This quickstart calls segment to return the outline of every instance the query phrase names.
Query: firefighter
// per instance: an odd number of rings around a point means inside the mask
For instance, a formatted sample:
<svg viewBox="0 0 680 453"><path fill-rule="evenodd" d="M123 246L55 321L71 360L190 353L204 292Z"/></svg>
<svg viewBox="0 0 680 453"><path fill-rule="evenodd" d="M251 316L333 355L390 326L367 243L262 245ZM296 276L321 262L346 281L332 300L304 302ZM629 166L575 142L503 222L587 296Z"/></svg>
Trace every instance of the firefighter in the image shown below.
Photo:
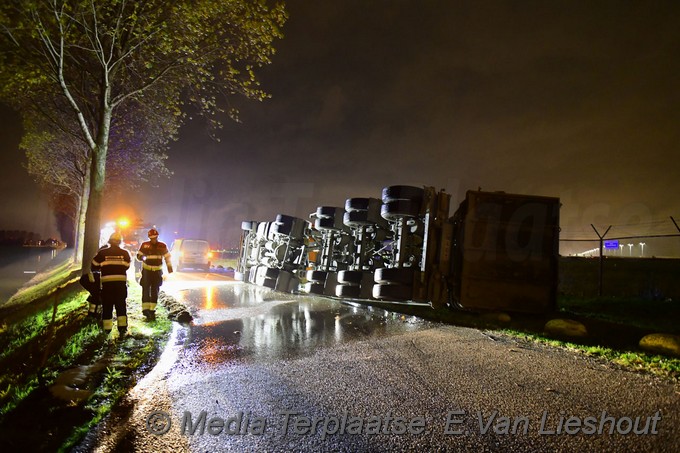
<svg viewBox="0 0 680 453"><path fill-rule="evenodd" d="M94 319L101 318L101 273L98 271L92 271L87 274L83 274L80 279L80 284L88 291L89 295L87 299L88 305L88 317ZM108 246L106 245L102 245L99 250L100 250Z"/></svg>
<svg viewBox="0 0 680 453"><path fill-rule="evenodd" d="M127 329L126 299L127 295L127 272L131 261L129 252L121 248L122 237L120 233L114 232L110 237L108 241L109 246L101 249L93 259L91 266L93 272L100 271L101 277L102 322L104 332L109 334L113 327L113 310L115 306L117 321L117 326L120 336L126 335Z"/></svg>
<svg viewBox="0 0 680 453"><path fill-rule="evenodd" d="M166 244L158 240L159 233L155 228L151 228L148 233L149 240L142 243L136 256L137 260L142 261L142 274L140 282L142 289L142 312L147 319L151 320L155 319L155 311L158 299L159 289L163 281L162 274L162 270L163 258L165 261L168 273L172 273L173 269L170 259L171 257Z"/></svg>
<svg viewBox="0 0 680 453"><path fill-rule="evenodd" d="M82 275L80 279L80 284L88 291L89 295L87 301L89 305L88 312L88 317L93 318L97 318L97 311L101 303L101 291L100 272L89 272L91 273Z"/></svg>

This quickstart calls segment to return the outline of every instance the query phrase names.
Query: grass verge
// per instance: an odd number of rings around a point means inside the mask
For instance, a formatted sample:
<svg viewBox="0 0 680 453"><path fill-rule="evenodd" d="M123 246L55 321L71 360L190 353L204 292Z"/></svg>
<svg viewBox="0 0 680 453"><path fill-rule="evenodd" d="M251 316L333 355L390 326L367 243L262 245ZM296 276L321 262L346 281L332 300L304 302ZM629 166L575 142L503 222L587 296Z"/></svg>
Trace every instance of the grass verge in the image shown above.
<svg viewBox="0 0 680 453"><path fill-rule="evenodd" d="M53 293L59 290L65 286L76 281L80 276L80 267L74 264L70 259L37 275L30 280L2 305L2 310L7 310L21 307L37 299Z"/></svg>
<svg viewBox="0 0 680 453"><path fill-rule="evenodd" d="M484 314L443 308L437 310L427 307L371 302L370 305L397 312L416 316L433 321L460 326L499 332L521 339L564 349L591 357L596 357L633 370L648 372L680 382L680 358L643 352L636 347L643 335L653 332L661 332L675 334L680 333L680 326L677 322L680 317L680 302L669 300L650 301L641 299L601 298L581 298L561 296L558 301L558 312L551 315L540 315L531 316L513 313L510 321L505 323ZM586 324L589 336L584 338L581 344L571 340L550 337L542 331L547 320L558 317L576 318Z"/></svg>
<svg viewBox="0 0 680 453"><path fill-rule="evenodd" d="M141 314L141 291L139 285L131 281L128 290L128 335L120 338L115 329L108 337L102 334L99 323L87 318L87 293L74 285L55 293L31 313L24 313L25 317L5 328L0 334L0 365L5 371L0 377L0 428L4 432L3 441L7 446L35 451L67 451L79 442L92 426L98 423L147 370L153 366L168 337L172 323L167 317L167 311L159 304L157 321L147 323ZM69 376L75 372L79 377L75 380Z"/></svg>
<svg viewBox="0 0 680 453"><path fill-rule="evenodd" d="M558 307L561 312L570 313L595 319L667 333L680 333L680 302L672 299L660 300L646 300L638 298L594 297L586 298L570 296L560 296L558 300Z"/></svg>
<svg viewBox="0 0 680 453"><path fill-rule="evenodd" d="M500 332L516 338L567 350L588 356L603 359L626 368L638 371L650 372L656 375L666 377L676 381L680 381L680 358L676 358L636 351L624 351L601 346L585 345L563 340L551 338L535 333L529 333L513 329L501 329Z"/></svg>

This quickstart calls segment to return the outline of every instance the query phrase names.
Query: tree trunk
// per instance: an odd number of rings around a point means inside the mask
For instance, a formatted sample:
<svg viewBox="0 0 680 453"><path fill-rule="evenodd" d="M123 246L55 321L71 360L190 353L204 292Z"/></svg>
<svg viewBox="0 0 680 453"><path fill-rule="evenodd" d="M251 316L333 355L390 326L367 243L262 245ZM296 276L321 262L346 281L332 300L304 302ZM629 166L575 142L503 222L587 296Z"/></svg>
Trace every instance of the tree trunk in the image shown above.
<svg viewBox="0 0 680 453"><path fill-rule="evenodd" d="M102 110L99 132L97 136L96 147L92 153L92 158L90 167L89 190L87 201L84 235L82 271L83 274L90 272L92 259L98 252L101 227L101 207L105 180L106 160L112 114L112 109L106 105Z"/></svg>
<svg viewBox="0 0 680 453"><path fill-rule="evenodd" d="M83 262L84 235L86 219L86 214L88 203L90 188L90 165L88 165L83 179L82 190L79 199L79 204L76 216L75 235L74 260L75 264L82 264Z"/></svg>

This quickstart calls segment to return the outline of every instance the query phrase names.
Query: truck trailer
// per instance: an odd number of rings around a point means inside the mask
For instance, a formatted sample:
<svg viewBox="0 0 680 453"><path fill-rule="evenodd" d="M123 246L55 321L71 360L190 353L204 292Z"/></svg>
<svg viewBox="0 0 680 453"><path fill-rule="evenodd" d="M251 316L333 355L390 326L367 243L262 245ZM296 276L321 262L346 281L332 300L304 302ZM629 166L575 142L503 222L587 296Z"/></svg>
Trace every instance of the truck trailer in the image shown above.
<svg viewBox="0 0 680 453"><path fill-rule="evenodd" d="M529 313L545 313L554 310L556 300L560 204L558 198L470 190L453 215L449 217L450 194L430 186L388 186L383 189L380 198L349 198L342 207L320 206L306 221L279 214L274 222L244 222L240 257L236 277L245 281L283 291L309 293L361 302L379 301L404 304L427 304L433 307L480 311L498 310Z"/></svg>

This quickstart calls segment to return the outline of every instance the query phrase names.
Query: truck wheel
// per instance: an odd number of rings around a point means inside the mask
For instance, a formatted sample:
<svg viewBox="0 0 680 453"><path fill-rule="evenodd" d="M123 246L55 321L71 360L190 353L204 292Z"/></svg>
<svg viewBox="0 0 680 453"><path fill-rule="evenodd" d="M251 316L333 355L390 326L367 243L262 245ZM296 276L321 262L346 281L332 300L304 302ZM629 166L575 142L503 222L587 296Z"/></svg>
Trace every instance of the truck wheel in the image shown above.
<svg viewBox="0 0 680 453"><path fill-rule="evenodd" d="M338 277L337 279L338 283L345 284L359 285L361 283L363 276L363 271L355 271L343 270L338 272Z"/></svg>
<svg viewBox="0 0 680 453"><path fill-rule="evenodd" d="M421 202L424 196L424 188L419 187L400 185L393 186L389 186L382 189L382 199L383 203L387 203L398 200L409 200L418 202Z"/></svg>
<svg viewBox="0 0 680 453"><path fill-rule="evenodd" d="M276 278L276 282L275 289L279 291L285 292L289 292L289 286L291 279L294 275L292 273L284 270L281 270Z"/></svg>
<svg viewBox="0 0 680 453"><path fill-rule="evenodd" d="M315 216L320 219L329 218L341 217L344 213L344 209L339 207L321 206L317 208Z"/></svg>
<svg viewBox="0 0 680 453"><path fill-rule="evenodd" d="M292 216L281 214L277 214L276 218L274 223L281 224L287 224L292 225L296 220L300 220L297 218Z"/></svg>
<svg viewBox="0 0 680 453"><path fill-rule="evenodd" d="M289 236L298 239L303 237L307 222L303 219L281 214L277 214L276 220L273 224L271 229L276 233Z"/></svg>
<svg viewBox="0 0 680 453"><path fill-rule="evenodd" d="M310 270L306 272L306 279L310 282L317 282L323 284L325 283L327 275L327 272L325 271Z"/></svg>
<svg viewBox="0 0 680 453"><path fill-rule="evenodd" d="M258 268L258 274L257 276L261 278L271 278L276 279L281 271L280 269L276 268L271 268L263 266L262 266Z"/></svg>
<svg viewBox="0 0 680 453"><path fill-rule="evenodd" d="M307 293L312 294L323 295L324 293L324 285L323 283L311 282L307 282L304 286L304 291Z"/></svg>
<svg viewBox="0 0 680 453"><path fill-rule="evenodd" d="M290 279L287 292L291 293L298 292L298 288L300 283L300 279L296 276L294 276L290 278Z"/></svg>
<svg viewBox="0 0 680 453"><path fill-rule="evenodd" d="M346 226L351 227L358 228L364 226L373 225L373 222L368 221L368 211L349 211L344 214L343 218L343 222Z"/></svg>
<svg viewBox="0 0 680 453"><path fill-rule="evenodd" d="M258 270L260 267L259 265L255 265L249 269L248 277L248 281L253 284L255 284L256 279Z"/></svg>
<svg viewBox="0 0 680 453"><path fill-rule="evenodd" d="M409 217L418 217L420 213L420 202L409 200L393 200L382 205L381 210L381 216L388 221L395 221L400 218Z"/></svg>
<svg viewBox="0 0 680 453"><path fill-rule="evenodd" d="M359 228L363 226L372 226L377 225L384 228L388 228L388 225L384 218L377 214L377 210L375 213L371 211L358 211L345 212L343 219L343 223L350 228Z"/></svg>
<svg viewBox="0 0 680 453"><path fill-rule="evenodd" d="M336 286L336 296L343 298L359 298L361 290L360 286L356 285L346 285L340 284Z"/></svg>
<svg viewBox="0 0 680 453"><path fill-rule="evenodd" d="M242 230L246 231L250 231L254 230L257 226L257 222L251 221L243 221L241 227Z"/></svg>
<svg viewBox="0 0 680 453"><path fill-rule="evenodd" d="M276 289L277 279L269 278L265 278L258 281L260 281L260 286L266 287L272 289Z"/></svg>
<svg viewBox="0 0 680 453"><path fill-rule="evenodd" d="M258 238L263 239L269 238L268 237L269 231L271 224L270 222L263 222L257 225L257 230L256 234Z"/></svg>
<svg viewBox="0 0 680 453"><path fill-rule="evenodd" d="M274 223L270 226L268 239L273 239L272 235L275 234L286 235L290 235L290 234L292 230L292 224Z"/></svg>
<svg viewBox="0 0 680 453"><path fill-rule="evenodd" d="M336 221L336 218L328 218L317 218L314 223L315 229L320 230L333 230L335 231L343 229L343 224Z"/></svg>
<svg viewBox="0 0 680 453"><path fill-rule="evenodd" d="M378 284L373 285L373 298L381 300L389 300L402 301L411 300L413 293L413 288L409 286L400 285Z"/></svg>
<svg viewBox="0 0 680 453"><path fill-rule="evenodd" d="M374 211L376 212L380 209L381 201L375 198L350 198L346 200L345 207L345 211L349 212L362 211Z"/></svg>
<svg viewBox="0 0 680 453"><path fill-rule="evenodd" d="M397 284L409 286L412 286L415 272L413 268L380 268L375 270L374 275L374 282L381 284Z"/></svg>

